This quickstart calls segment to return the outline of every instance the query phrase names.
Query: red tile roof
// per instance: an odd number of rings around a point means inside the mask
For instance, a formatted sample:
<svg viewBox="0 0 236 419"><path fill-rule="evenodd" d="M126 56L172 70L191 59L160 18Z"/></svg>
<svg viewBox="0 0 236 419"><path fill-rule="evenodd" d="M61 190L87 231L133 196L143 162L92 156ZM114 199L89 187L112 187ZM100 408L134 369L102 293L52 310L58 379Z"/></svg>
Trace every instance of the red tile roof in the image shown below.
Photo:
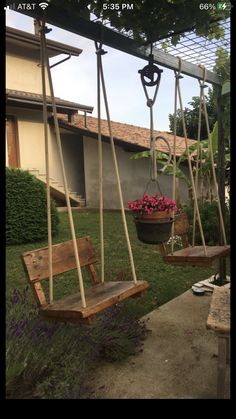
<svg viewBox="0 0 236 419"><path fill-rule="evenodd" d="M125 143L136 145L143 148L150 149L149 141L150 143L150 133L149 129L128 124L117 122L111 121L112 131L114 140L118 140ZM61 120L69 126L78 128L89 133L98 134L98 119L90 116L86 116L86 128L85 125L85 121L84 116L80 115L74 115L74 120L70 123L66 121L66 116L62 115L58 115ZM178 136L176 138L176 155L179 156L185 151L185 138ZM161 135L165 137L168 141L173 154L173 144L174 138L173 134L167 132L161 131L154 131L155 137ZM101 127L102 135L109 137L109 132L107 120L101 119ZM157 150L168 153L168 148L163 140L157 140ZM195 140L188 139L188 144L191 145L195 143Z"/></svg>

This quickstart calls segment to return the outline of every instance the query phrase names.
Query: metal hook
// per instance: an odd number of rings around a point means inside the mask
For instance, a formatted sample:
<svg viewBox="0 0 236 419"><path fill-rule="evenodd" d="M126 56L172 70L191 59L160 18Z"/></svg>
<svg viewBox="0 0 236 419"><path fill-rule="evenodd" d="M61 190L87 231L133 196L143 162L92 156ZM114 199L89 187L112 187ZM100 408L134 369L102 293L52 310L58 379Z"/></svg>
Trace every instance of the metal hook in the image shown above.
<svg viewBox="0 0 236 419"><path fill-rule="evenodd" d="M155 182L157 185L160 195L163 195L161 190L160 185L157 179L151 179L147 182L146 187L144 193L144 194L147 193L148 189L149 186L151 182Z"/></svg>
<svg viewBox="0 0 236 419"><path fill-rule="evenodd" d="M160 135L156 137L155 136L154 142L155 140L155 144L158 140L162 139L166 144L168 148L168 151L169 155L167 163L164 165L162 169L159 170L162 172L164 172L165 168L169 165L172 157L172 154L169 142L168 141L166 138Z"/></svg>

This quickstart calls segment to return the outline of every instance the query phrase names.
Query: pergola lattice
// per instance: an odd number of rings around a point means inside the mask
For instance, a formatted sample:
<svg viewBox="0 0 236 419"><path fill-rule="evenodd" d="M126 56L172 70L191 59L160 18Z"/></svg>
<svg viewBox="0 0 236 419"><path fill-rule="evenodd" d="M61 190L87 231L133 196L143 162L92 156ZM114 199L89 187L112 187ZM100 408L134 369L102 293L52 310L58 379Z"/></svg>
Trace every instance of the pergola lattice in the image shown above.
<svg viewBox="0 0 236 419"><path fill-rule="evenodd" d="M205 36L197 36L193 31L185 34L183 39L175 46L171 45L167 47L166 52L174 56L178 56L187 61L193 64L199 65L200 64L204 65L208 70L213 71L215 63L216 57L216 52L220 47L230 53L230 22L229 18L226 22L221 22L221 26L225 31L224 38L218 39L214 39L210 40ZM160 40L159 42L155 43L155 47L159 49L163 46Z"/></svg>
<svg viewBox="0 0 236 419"><path fill-rule="evenodd" d="M225 50L230 54L230 20L229 18L225 21L221 21L220 25L224 30L224 37L219 39L214 38L209 40L206 36L199 36L193 31L186 32L179 42L175 46L170 43L163 50L163 45L164 39L153 43L154 48L160 51L175 57L179 57L183 60L196 65L204 65L208 71L214 71L215 62L217 57L216 54L217 50L221 48ZM131 31L128 32L124 30L119 31L115 28L111 26L108 20L102 22L101 19L97 18L92 15L91 22L101 23L106 27L115 32L120 33L127 38L132 39L132 35Z"/></svg>
<svg viewBox="0 0 236 419"><path fill-rule="evenodd" d="M159 40L155 45L152 51L155 63L175 71L179 69L179 56L182 60L182 73L198 79L202 79L202 70L198 64L204 64L207 70L206 82L221 86L222 82L221 78L213 71L216 55L216 50L221 47L230 52L230 19L221 23L225 29L225 38L218 40L216 39L208 40L204 37L196 36L194 32L187 32L185 29L185 37L175 46L169 46L165 52L160 48L163 41ZM47 9L45 15L45 19L47 23L54 25L97 42L103 41L103 44L148 61L151 46L143 45L131 38L129 33L122 33L122 31L115 31L114 28L109 27L109 22L105 22L101 25L99 21L86 20L73 13L73 11L64 10L60 7L51 5ZM222 209L225 205L225 176L224 163L225 155L224 138L221 114L221 107L220 88L218 98L218 165L219 193ZM39 18L38 11L37 13L31 10L24 10L20 12L34 18ZM219 263L220 277L225 277L226 268L224 263Z"/></svg>

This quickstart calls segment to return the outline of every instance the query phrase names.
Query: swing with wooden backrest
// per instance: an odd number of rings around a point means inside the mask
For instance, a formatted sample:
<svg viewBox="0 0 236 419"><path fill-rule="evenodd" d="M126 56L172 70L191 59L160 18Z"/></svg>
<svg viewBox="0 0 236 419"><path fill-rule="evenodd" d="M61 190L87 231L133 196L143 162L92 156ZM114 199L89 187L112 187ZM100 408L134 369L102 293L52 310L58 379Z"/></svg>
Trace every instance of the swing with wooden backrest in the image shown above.
<svg viewBox="0 0 236 419"><path fill-rule="evenodd" d="M90 323L95 320L95 314L129 297L136 297L142 295L149 285L146 281L137 280L124 209L119 173L111 125L103 72L101 56L105 53L100 45L95 42L97 58L98 112L98 147L99 155L100 223L101 263L101 279L99 279L94 265L98 261L90 237L76 238L62 152L60 135L48 55L47 51L45 34L49 31L43 21L39 21L40 29L41 53L42 86L43 94L43 111L45 146L47 193L48 241L48 247L27 252L22 255L22 262L30 285L39 308L39 312L43 319L67 322L78 322L83 321ZM104 247L103 224L103 198L102 175L102 154L100 88L100 82L102 82L103 93L108 123L113 158L114 162L121 208L122 217L130 260L133 279L132 281L104 281ZM52 245L51 225L49 155L49 149L47 121L46 85L45 66L47 71L52 103L55 130L61 166L71 232L72 240ZM80 289L80 293L66 297L58 301L54 301L53 294L53 276L77 269ZM85 293L81 268L86 268L89 274L92 285ZM49 302L43 290L42 281L49 278Z"/></svg>
<svg viewBox="0 0 236 419"><path fill-rule="evenodd" d="M180 106L182 117L182 121L187 155L194 200L193 236L193 241L191 247L188 241L189 224L186 214L182 213L177 217L172 226L172 237L176 235L180 236L182 242L183 248L176 251L173 250L174 244L174 240L172 238L171 252L168 252L167 243L161 243L160 248L164 261L167 263L180 266L200 266L204 267L211 266L215 259L224 258L230 254L230 246L226 244L226 237L224 223L218 189L214 164L214 160L207 111L204 92L206 75L206 70L203 66L204 75L203 80L199 80L200 88L199 120L198 131L197 163L196 170L195 183L194 181L190 154L188 148L186 128L179 81L181 77L181 59L179 59L179 71L175 73L176 82L175 85L175 101L174 124L174 152L173 199L176 200L176 123L177 101L177 94L179 97ZM202 103L204 112L208 136L209 146L209 150L211 158L211 164L215 189L216 191L219 215L224 245L218 246L206 246L205 241L198 205L197 197L198 183L198 173L199 155L200 143L201 123ZM195 246L195 234L196 220L198 221L203 246Z"/></svg>
<svg viewBox="0 0 236 419"><path fill-rule="evenodd" d="M94 265L98 260L90 237L84 237L77 240L78 251L80 259L80 266L86 268L89 274L92 285L86 292L86 307L83 307L79 293L64 298L58 301L48 304L42 286L42 281L49 278L48 247L43 248L24 253L22 257L28 280L40 310L40 315L45 319L52 320L76 322L87 319L89 324L95 318L95 314L110 306L119 302L129 297L138 297L147 287L146 281L137 281L136 285L131 281L112 281L101 283L99 279ZM52 246L53 275L54 277L63 273L76 269L76 264L72 240L61 243Z"/></svg>

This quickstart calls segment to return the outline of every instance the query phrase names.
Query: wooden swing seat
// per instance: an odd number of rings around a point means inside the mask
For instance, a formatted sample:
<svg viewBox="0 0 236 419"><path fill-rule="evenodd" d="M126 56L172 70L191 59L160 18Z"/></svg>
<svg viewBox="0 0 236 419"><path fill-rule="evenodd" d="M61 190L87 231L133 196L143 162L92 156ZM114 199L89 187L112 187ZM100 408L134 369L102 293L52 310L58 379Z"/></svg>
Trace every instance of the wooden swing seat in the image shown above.
<svg viewBox="0 0 236 419"><path fill-rule="evenodd" d="M160 249L162 254L163 260L167 263L178 266L191 266L206 267L210 267L215 259L223 258L229 256L230 252L230 245L222 246L206 246L206 251L207 255L205 255L204 246L195 246L193 247L189 245L188 237L189 227L187 216L184 212L175 220L174 225L174 235L178 235L181 239L183 247L182 249L173 252L173 254L169 253L166 242L160 245Z"/></svg>
<svg viewBox="0 0 236 419"><path fill-rule="evenodd" d="M176 251L171 254L164 255L163 258L165 262L170 264L182 266L198 266L207 267L212 266L213 260L228 256L230 253L230 246L206 246L206 251L207 255L205 255L203 246L196 246L192 247L190 246Z"/></svg>
<svg viewBox="0 0 236 419"><path fill-rule="evenodd" d="M133 281L112 281L101 283L98 278L94 265L98 261L90 237L85 237L77 240L78 250L81 268L85 267L89 274L92 283L92 287L85 290L86 308L82 307L80 293L68 296L51 304L47 301L40 282L49 278L48 247L43 248L24 253L21 257L28 281L31 287L39 308L39 313L43 319L60 321L65 322L79 322L83 321L90 323L95 320L95 314L129 297L139 297L149 286L146 281L137 281L136 285ZM58 275L76 269L76 262L74 254L73 240L57 244L52 246L52 262L53 276Z"/></svg>

